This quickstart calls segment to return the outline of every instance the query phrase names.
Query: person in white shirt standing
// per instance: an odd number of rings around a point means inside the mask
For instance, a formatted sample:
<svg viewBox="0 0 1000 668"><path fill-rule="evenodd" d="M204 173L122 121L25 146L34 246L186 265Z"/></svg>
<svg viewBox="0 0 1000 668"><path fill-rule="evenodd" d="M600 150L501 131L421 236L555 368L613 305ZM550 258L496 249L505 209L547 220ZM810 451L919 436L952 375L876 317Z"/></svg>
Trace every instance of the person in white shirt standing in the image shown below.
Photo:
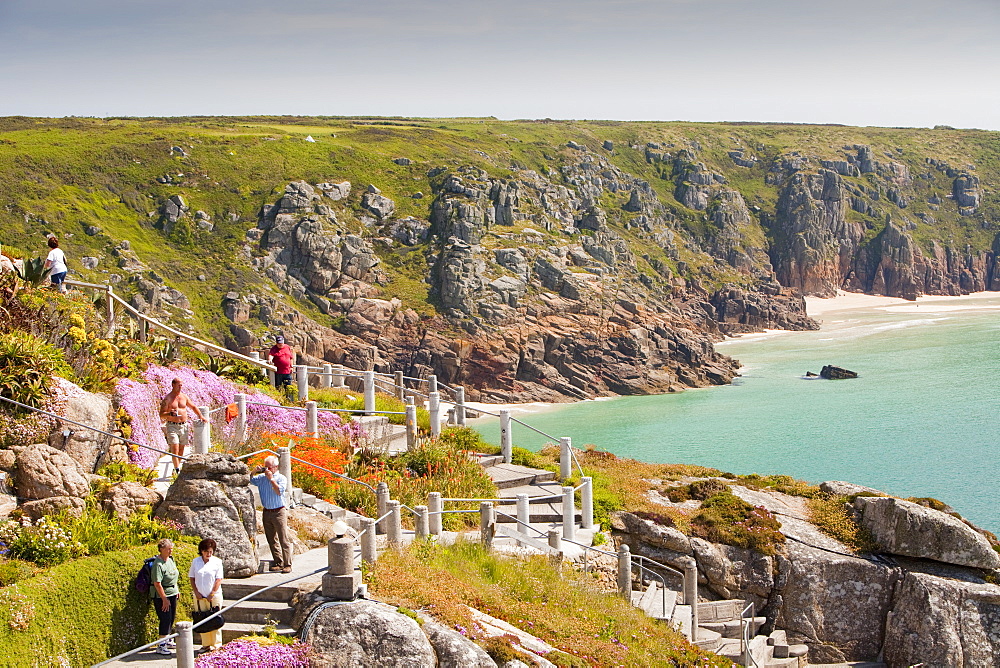
<svg viewBox="0 0 1000 668"><path fill-rule="evenodd" d="M66 292L64 281L68 271L65 255L62 249L59 248L59 242L56 236L50 236L48 239L48 244L50 251L45 262L45 268L50 269L50 280L53 287L61 292Z"/></svg>
<svg viewBox="0 0 1000 668"><path fill-rule="evenodd" d="M221 586L224 575L224 568L222 560L214 556L217 545L216 541L207 537L200 542L198 548L200 555L193 560L188 573L194 594L196 610L207 610L222 605L223 597L221 590ZM221 646L221 629L211 631L200 632L202 649L206 651L210 651Z"/></svg>

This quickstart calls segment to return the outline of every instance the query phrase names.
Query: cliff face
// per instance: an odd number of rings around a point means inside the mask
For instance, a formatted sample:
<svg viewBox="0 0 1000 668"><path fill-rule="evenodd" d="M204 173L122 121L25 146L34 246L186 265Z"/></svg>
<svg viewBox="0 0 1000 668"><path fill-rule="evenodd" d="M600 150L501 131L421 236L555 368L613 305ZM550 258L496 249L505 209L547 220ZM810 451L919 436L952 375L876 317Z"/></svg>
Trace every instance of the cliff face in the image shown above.
<svg viewBox="0 0 1000 668"><path fill-rule="evenodd" d="M493 399L541 399L649 392L728 382L738 365L711 349L721 335L771 328L812 328L801 294L831 296L839 289L907 297L1000 289L1000 203L990 184L1000 180L995 132L761 125L502 122L493 120L223 119L137 121L135 130L93 119L0 119L0 224L0 242L31 249L40 228L61 235L80 279L111 282L136 305L241 348L259 347L278 329L310 360L435 372L446 382L476 386ZM75 137L72 174L31 157L63 135ZM97 160L89 144L113 146L114 160ZM310 142L294 129L307 124Z"/></svg>

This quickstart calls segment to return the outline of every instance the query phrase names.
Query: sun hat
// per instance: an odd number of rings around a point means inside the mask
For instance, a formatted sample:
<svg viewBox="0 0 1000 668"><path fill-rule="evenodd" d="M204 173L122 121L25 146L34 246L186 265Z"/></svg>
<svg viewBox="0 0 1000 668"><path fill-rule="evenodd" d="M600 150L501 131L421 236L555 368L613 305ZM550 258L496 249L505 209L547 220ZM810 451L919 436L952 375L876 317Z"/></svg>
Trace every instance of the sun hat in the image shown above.
<svg viewBox="0 0 1000 668"><path fill-rule="evenodd" d="M275 338L276 343L284 343L285 339L283 335L277 335Z"/></svg>

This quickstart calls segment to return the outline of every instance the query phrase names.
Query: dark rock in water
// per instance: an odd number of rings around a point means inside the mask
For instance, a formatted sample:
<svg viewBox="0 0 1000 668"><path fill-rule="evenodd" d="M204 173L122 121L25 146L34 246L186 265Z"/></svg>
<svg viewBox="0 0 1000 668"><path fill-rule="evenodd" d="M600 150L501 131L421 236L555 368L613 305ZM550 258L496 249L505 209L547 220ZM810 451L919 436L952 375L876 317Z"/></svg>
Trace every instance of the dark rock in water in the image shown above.
<svg viewBox="0 0 1000 668"><path fill-rule="evenodd" d="M805 375L807 377L816 377L818 376L815 372L809 371L807 371Z"/></svg>
<svg viewBox="0 0 1000 668"><path fill-rule="evenodd" d="M831 365L826 365L821 369L820 376L825 379L835 380L842 379L857 378L858 374L855 372Z"/></svg>

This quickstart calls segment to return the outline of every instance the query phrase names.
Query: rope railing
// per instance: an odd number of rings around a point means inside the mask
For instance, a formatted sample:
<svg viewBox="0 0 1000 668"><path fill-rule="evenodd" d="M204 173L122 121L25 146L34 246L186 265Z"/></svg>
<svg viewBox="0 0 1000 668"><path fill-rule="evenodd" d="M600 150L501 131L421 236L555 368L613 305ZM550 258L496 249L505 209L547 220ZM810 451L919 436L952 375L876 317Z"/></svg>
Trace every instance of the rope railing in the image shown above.
<svg viewBox="0 0 1000 668"><path fill-rule="evenodd" d="M311 572L296 576L253 592L210 615L192 627L192 632L197 632L197 628L205 622L223 614L240 604L272 589L327 571L329 567L325 566ZM180 634L174 633L142 646L110 658L93 665L92 668L97 668L133 655L139 652L152 647L167 639L175 638Z"/></svg>
<svg viewBox="0 0 1000 668"><path fill-rule="evenodd" d="M186 461L187 457L175 454L133 441L122 436L101 430L91 426L64 417L54 413L30 406L6 397L0 396L0 400L34 412L49 416L61 421L88 429L96 432L122 441L128 444L143 448L166 455L179 458Z"/></svg>
<svg viewBox="0 0 1000 668"><path fill-rule="evenodd" d="M110 300L120 305L134 317L140 321L144 321L155 327L166 331L175 336L226 355L255 365L265 370L276 371L276 367L266 362L231 350L180 331L166 324L139 311L126 301L114 293L110 285L91 284L73 280L66 280L65 284L74 286L100 290L104 291Z"/></svg>

